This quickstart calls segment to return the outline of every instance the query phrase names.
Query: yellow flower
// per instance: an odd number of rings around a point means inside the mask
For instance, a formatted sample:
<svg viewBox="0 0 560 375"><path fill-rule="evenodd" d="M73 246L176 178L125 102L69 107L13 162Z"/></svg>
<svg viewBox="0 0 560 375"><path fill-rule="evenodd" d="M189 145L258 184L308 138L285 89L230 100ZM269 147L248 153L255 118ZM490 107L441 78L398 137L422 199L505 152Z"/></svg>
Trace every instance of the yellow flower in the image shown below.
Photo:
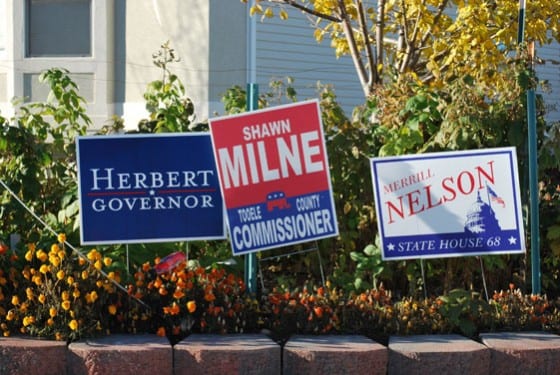
<svg viewBox="0 0 560 375"><path fill-rule="evenodd" d="M80 256L78 259L78 262L80 266L82 266L86 264L87 262L88 261Z"/></svg>
<svg viewBox="0 0 560 375"><path fill-rule="evenodd" d="M97 280L99 281L96 281L96 286L99 288L103 287L103 282L101 280Z"/></svg>
<svg viewBox="0 0 560 375"><path fill-rule="evenodd" d="M6 320L8 321L12 321L15 317L15 314L13 310L9 310L6 316Z"/></svg>
<svg viewBox="0 0 560 375"><path fill-rule="evenodd" d="M98 270L101 270L102 268L102 262L100 260L96 260L94 264L94 268Z"/></svg>
<svg viewBox="0 0 560 375"><path fill-rule="evenodd" d="M28 251L33 252L31 253L35 252L36 246L34 243L31 243L27 244Z"/></svg>
<svg viewBox="0 0 560 375"><path fill-rule="evenodd" d="M24 313L27 312L28 308L28 304L25 302L21 304L20 307L20 311Z"/></svg>
<svg viewBox="0 0 560 375"><path fill-rule="evenodd" d="M91 261L95 261L101 259L101 255L96 249L92 249L87 255L87 258Z"/></svg>
<svg viewBox="0 0 560 375"><path fill-rule="evenodd" d="M34 294L32 289L28 287L27 289L26 287L26 295L28 300L33 300L34 298Z"/></svg>
<svg viewBox="0 0 560 375"><path fill-rule="evenodd" d="M56 254L60 251L60 248L58 244L54 244L52 245L51 246L51 250L50 248L51 253Z"/></svg>
<svg viewBox="0 0 560 375"><path fill-rule="evenodd" d="M79 298L80 294L80 291L78 289L74 289L73 294L72 294L75 299Z"/></svg>
<svg viewBox="0 0 560 375"><path fill-rule="evenodd" d="M55 335L55 340L60 341L62 341L64 337L63 336L60 332L56 332Z"/></svg>
<svg viewBox="0 0 560 375"><path fill-rule="evenodd" d="M63 301L61 305L64 310L67 311L70 309L71 305L70 301L66 300L64 301Z"/></svg>
<svg viewBox="0 0 560 375"><path fill-rule="evenodd" d="M67 280L67 284L70 285L74 284L75 280L73 276L68 276Z"/></svg>
<svg viewBox="0 0 560 375"><path fill-rule="evenodd" d="M117 311L117 307L113 304L112 304L108 306L108 310L109 314L114 315L115 315Z"/></svg>
<svg viewBox="0 0 560 375"><path fill-rule="evenodd" d="M58 267L59 266L61 261L59 257L55 255L51 255L50 257L49 255L49 261L54 267Z"/></svg>
<svg viewBox="0 0 560 375"><path fill-rule="evenodd" d="M88 278L89 274L87 270L85 270L81 272L81 277L84 281L85 280Z"/></svg>
<svg viewBox="0 0 560 375"><path fill-rule="evenodd" d="M22 271L22 275L23 275L25 279L29 280L31 275L30 269L27 267L23 270ZM4 285L8 282L7 281L4 277L0 277L0 285Z"/></svg>
<svg viewBox="0 0 560 375"><path fill-rule="evenodd" d="M74 319L72 320L68 323L68 325L71 330L76 331L78 328L78 322Z"/></svg>
<svg viewBox="0 0 560 375"><path fill-rule="evenodd" d="M34 323L35 323L35 317L31 316L25 316L23 319L22 323L24 327L26 327Z"/></svg>
<svg viewBox="0 0 560 375"><path fill-rule="evenodd" d="M44 263L48 258L48 254L44 251L41 249L37 251L36 256L40 261Z"/></svg>
<svg viewBox="0 0 560 375"><path fill-rule="evenodd" d="M10 332L8 331L4 331L3 334L4 337L9 337L10 336Z"/></svg>
<svg viewBox="0 0 560 375"><path fill-rule="evenodd" d="M57 239L59 243L64 243L66 240L66 235L64 233L60 233L59 235L58 233Z"/></svg>
<svg viewBox="0 0 560 375"><path fill-rule="evenodd" d="M55 322L54 321L52 318L49 318L47 321L47 325L50 326L54 325Z"/></svg>
<svg viewBox="0 0 560 375"><path fill-rule="evenodd" d="M112 263L112 259L108 257L105 257L103 260L104 265L107 267L109 267Z"/></svg>
<svg viewBox="0 0 560 375"><path fill-rule="evenodd" d="M51 307L49 310L49 314L51 318L55 318L53 317L57 316L57 309L55 307Z"/></svg>
<svg viewBox="0 0 560 375"><path fill-rule="evenodd" d="M61 249L56 255L61 259L64 259L66 255L65 251Z"/></svg>
<svg viewBox="0 0 560 375"><path fill-rule="evenodd" d="M47 274L49 271L49 266L45 264L44 264L40 266L39 272L41 272L43 274Z"/></svg>
<svg viewBox="0 0 560 375"><path fill-rule="evenodd" d="M42 285L43 282L41 276L39 275L34 275L32 279L33 283L38 286Z"/></svg>
<svg viewBox="0 0 560 375"><path fill-rule="evenodd" d="M65 278L65 274L64 270L59 270L56 275L58 280L63 280Z"/></svg>
<svg viewBox="0 0 560 375"><path fill-rule="evenodd" d="M33 252L30 250L28 250L25 255L25 259L29 262L31 262L33 258Z"/></svg>
<svg viewBox="0 0 560 375"><path fill-rule="evenodd" d="M20 304L19 297L17 295L13 295L11 301L12 305L16 306Z"/></svg>
<svg viewBox="0 0 560 375"><path fill-rule="evenodd" d="M86 302L89 303L93 303L98 299L98 295L96 291L92 291L91 293L87 293L86 296Z"/></svg>
<svg viewBox="0 0 560 375"><path fill-rule="evenodd" d="M46 302L46 297L45 295L41 293L38 298L38 301L42 304L44 304L45 300Z"/></svg>
<svg viewBox="0 0 560 375"><path fill-rule="evenodd" d="M63 301L66 301L70 299L70 293L67 291L63 291L61 295Z"/></svg>

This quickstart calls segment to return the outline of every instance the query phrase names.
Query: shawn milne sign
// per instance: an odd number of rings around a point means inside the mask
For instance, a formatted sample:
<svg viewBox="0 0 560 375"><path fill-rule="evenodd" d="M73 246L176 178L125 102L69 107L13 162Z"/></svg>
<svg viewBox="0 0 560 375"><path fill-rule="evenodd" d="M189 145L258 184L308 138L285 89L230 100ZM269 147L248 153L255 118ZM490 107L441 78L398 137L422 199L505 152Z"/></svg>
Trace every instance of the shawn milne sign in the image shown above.
<svg viewBox="0 0 560 375"><path fill-rule="evenodd" d="M225 238L224 204L220 192L216 167L209 133L182 133L178 134L154 134L103 136L85 136L77 138L77 149L81 228L81 240L83 244L161 242Z"/></svg>
<svg viewBox="0 0 560 375"><path fill-rule="evenodd" d="M308 101L248 113L209 120L213 145L222 192L227 211L228 224L233 253L235 255L315 240L337 235L338 231L331 188L327 155L324 141L318 101Z"/></svg>
<svg viewBox="0 0 560 375"><path fill-rule="evenodd" d="M372 158L371 163L375 202L381 241L383 259L390 260L413 258L428 258L525 252L525 247L515 147L470 151L435 153L393 157Z"/></svg>

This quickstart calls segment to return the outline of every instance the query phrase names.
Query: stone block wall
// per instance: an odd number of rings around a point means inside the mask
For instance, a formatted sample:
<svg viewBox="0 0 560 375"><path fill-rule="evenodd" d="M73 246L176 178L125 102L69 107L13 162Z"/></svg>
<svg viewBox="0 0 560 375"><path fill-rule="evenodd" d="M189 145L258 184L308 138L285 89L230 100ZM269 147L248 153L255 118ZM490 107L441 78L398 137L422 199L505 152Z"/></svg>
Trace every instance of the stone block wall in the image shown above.
<svg viewBox="0 0 560 375"><path fill-rule="evenodd" d="M542 332L519 332L515 333L483 333L477 341L457 335L392 336L386 346L362 336L294 336L282 347L264 335L257 334L223 335L191 335L173 347L166 339L153 335L116 335L66 344L61 342L20 337L0 338L0 375L35 375L130 374L134 375L153 374L171 375L190 374L222 375L233 374L295 375L304 374L438 374L507 375L526 374L560 374L560 336Z"/></svg>

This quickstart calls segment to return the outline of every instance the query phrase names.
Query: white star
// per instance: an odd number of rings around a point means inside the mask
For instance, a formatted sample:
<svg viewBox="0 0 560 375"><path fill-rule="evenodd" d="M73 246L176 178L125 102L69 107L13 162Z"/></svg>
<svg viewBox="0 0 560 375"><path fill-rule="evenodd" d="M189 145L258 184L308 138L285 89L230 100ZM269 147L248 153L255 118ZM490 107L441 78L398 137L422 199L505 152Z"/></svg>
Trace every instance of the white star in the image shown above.
<svg viewBox="0 0 560 375"><path fill-rule="evenodd" d="M149 191L149 195L153 196L154 194L155 196L155 191L152 189Z"/></svg>
<svg viewBox="0 0 560 375"><path fill-rule="evenodd" d="M394 251L395 247L396 246L392 243L391 243L387 245L388 250L390 251Z"/></svg>
<svg viewBox="0 0 560 375"><path fill-rule="evenodd" d="M508 240L510 245L512 245L516 244L517 240L515 237L511 236Z"/></svg>

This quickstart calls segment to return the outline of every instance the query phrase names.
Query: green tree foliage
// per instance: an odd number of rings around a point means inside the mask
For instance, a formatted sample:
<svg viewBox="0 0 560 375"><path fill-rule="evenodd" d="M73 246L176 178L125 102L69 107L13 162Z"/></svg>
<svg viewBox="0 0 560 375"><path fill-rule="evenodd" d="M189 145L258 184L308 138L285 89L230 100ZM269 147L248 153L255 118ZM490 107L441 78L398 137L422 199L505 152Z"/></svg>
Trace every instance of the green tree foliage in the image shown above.
<svg viewBox="0 0 560 375"><path fill-rule="evenodd" d="M74 137L80 135L84 135L91 122L86 113L85 100L79 95L77 85L68 77L68 72L62 69L52 68L39 75L39 81L50 86L50 92L46 102L28 103L14 102L19 106L13 118L9 119L0 118L0 175L5 183L28 207L49 224L56 224L60 231L76 232L78 226L77 217L78 210L77 191L77 176ZM0 193L1 204L0 217L0 232L4 236L13 233L21 234L24 240L36 240L43 227L4 189Z"/></svg>

